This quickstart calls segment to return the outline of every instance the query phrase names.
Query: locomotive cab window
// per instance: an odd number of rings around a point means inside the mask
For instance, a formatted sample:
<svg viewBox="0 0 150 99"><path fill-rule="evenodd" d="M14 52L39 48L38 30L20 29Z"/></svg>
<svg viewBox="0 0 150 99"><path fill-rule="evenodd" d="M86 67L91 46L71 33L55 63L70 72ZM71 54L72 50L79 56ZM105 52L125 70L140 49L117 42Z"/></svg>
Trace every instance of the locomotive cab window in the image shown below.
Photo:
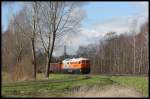
<svg viewBox="0 0 150 99"><path fill-rule="evenodd" d="M87 62L84 60L81 62L84 64Z"/></svg>

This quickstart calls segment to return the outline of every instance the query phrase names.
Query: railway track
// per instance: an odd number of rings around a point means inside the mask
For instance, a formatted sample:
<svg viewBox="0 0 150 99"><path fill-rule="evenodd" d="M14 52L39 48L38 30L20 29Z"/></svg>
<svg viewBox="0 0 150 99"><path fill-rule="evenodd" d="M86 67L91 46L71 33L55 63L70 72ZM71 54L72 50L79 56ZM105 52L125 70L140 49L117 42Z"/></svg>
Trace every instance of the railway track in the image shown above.
<svg viewBox="0 0 150 99"><path fill-rule="evenodd" d="M48 79L50 80L43 80L37 81L39 80L35 81L30 81L18 82L8 83L1 85L4 87L10 87L23 86L30 86L30 85L34 86L38 86L42 84L58 83L67 82L76 81L90 79L90 76L86 75L81 76L83 77L79 76L80 77L73 75L75 76L70 77L72 78L67 78L67 80L65 79L66 80L61 79L55 80Z"/></svg>

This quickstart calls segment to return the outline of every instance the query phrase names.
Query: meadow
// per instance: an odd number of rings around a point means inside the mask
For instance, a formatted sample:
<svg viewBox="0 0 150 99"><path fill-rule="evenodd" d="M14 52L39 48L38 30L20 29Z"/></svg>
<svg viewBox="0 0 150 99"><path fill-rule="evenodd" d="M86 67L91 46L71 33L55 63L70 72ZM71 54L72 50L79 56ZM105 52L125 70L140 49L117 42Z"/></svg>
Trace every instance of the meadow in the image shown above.
<svg viewBox="0 0 150 99"><path fill-rule="evenodd" d="M95 75L91 75L67 74L50 74L50 75L49 79L44 79L42 74L38 74L37 80L23 81L10 82L6 82L2 84L2 96L5 97L69 97L72 95L69 93L73 91L71 90L77 90L82 87L91 88L94 86L96 86L100 88L104 88L106 86L118 85L130 87L141 93L143 97L148 97L148 79L145 77L141 77L117 76L113 76Z"/></svg>

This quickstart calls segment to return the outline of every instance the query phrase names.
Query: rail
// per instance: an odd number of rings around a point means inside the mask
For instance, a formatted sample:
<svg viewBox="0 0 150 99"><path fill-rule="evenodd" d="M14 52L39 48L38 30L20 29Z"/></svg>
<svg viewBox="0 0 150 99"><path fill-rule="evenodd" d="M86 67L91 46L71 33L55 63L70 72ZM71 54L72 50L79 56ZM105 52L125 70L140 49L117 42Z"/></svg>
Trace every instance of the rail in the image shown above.
<svg viewBox="0 0 150 99"><path fill-rule="evenodd" d="M85 76L87 75L80 77L68 78L65 80L61 79L57 80L50 80L52 79L48 80L44 80L30 81L19 82L7 83L3 84L2 87L10 87L23 86L31 86L29 85L37 86L41 86L41 84L45 84L56 83L67 82L76 81L90 79L90 76Z"/></svg>

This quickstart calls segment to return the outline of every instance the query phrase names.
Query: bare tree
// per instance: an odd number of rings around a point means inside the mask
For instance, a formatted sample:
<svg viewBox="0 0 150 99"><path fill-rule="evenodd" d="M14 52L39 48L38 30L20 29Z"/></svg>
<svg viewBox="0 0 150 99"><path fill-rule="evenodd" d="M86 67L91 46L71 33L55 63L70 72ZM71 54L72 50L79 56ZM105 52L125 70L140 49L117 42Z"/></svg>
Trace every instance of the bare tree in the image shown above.
<svg viewBox="0 0 150 99"><path fill-rule="evenodd" d="M135 55L136 51L136 48L135 41L136 43L135 39L136 35L136 31L135 28L136 30L137 21L135 20L133 20L133 22L132 26L133 24L132 28L132 32L134 37L133 40L133 51L134 49L133 54L133 59L134 57L133 63L134 61L133 68L133 72L135 75L136 69L136 53Z"/></svg>
<svg viewBox="0 0 150 99"><path fill-rule="evenodd" d="M120 75L129 74L148 74L149 63L148 60L148 38L147 40L148 34L148 24L144 24L142 27L140 32L135 35L131 34L126 34L126 33L118 35L115 35L115 33L109 33L104 37L107 39L101 40L102 41L98 44L94 44L89 46L82 46L78 48L77 54L79 54L84 57L88 57L90 59L91 63L91 69L92 73L97 73L112 74L122 74ZM136 47L134 50L134 45L136 45ZM136 39L135 41L134 43L134 39ZM135 56L135 57L132 56L136 55ZM97 70L100 69L102 70ZM93 45L93 49L92 47ZM135 51L135 55L134 53ZM100 59L100 63L99 61Z"/></svg>
<svg viewBox="0 0 150 99"><path fill-rule="evenodd" d="M47 59L46 57L47 62L46 67L46 73L45 75L48 79L49 75L49 72L50 64L54 47L56 39L60 36L61 36L65 33L74 32L75 28L76 27L78 26L82 18L81 19L79 15L77 18L74 12L76 9L78 5L78 3L72 2L42 2L40 3L41 7L41 19L39 27L39 32L42 44L46 54Z"/></svg>
<svg viewBox="0 0 150 99"><path fill-rule="evenodd" d="M32 2L34 3L29 3L25 4L24 8L19 12L21 16L20 18L19 16L19 19L14 17L16 16L13 14L14 19L15 19L14 21L17 27L23 34L24 38L29 38L30 43L31 41L32 51L32 63L34 67L33 71L34 69L33 76L34 74L34 79L36 79L36 56L35 43L37 31L38 17L38 15L39 7L37 2Z"/></svg>
<svg viewBox="0 0 150 99"><path fill-rule="evenodd" d="M2 44L3 50L2 48L3 52L3 62L4 62L6 63L2 65L7 65L8 69L8 73L10 74L10 72L13 80L13 77L15 81L15 79L17 80L21 79L24 75L25 74L24 71L26 71L22 68L24 68L21 64L25 57L28 57L28 60L31 54L30 51L31 53L31 49L30 45L29 47L30 43L28 38L24 38L24 35L20 30L15 23L14 19L12 19L9 24L8 29L3 35L3 46ZM18 13L15 17L15 18L20 19L21 15L19 14Z"/></svg>

